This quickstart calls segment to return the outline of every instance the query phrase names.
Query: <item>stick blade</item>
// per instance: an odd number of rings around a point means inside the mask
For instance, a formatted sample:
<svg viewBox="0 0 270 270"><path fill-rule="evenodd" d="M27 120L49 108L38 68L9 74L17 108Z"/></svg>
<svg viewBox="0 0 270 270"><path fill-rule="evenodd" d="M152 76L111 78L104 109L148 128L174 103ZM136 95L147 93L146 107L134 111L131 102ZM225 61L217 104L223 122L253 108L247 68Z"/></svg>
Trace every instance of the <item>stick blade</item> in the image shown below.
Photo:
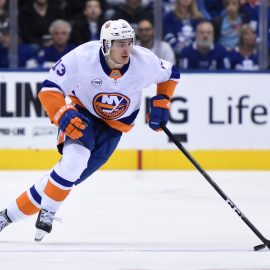
<svg viewBox="0 0 270 270"><path fill-rule="evenodd" d="M255 249L253 250L258 251L265 248L267 246L264 244L260 244L262 245L258 245L253 248Z"/></svg>

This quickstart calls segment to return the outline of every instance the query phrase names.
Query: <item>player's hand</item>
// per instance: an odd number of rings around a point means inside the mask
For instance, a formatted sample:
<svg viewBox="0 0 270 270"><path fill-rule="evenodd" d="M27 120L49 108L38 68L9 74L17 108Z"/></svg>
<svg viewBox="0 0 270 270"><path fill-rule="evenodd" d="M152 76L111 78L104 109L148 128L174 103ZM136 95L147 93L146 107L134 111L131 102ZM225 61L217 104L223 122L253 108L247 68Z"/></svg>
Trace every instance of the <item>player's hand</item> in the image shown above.
<svg viewBox="0 0 270 270"><path fill-rule="evenodd" d="M76 140L77 139L81 138L83 136L83 132L82 132L87 126L88 120L80 113L76 110L74 106L70 105L67 105L63 107L55 114L54 121L65 134L72 139Z"/></svg>
<svg viewBox="0 0 270 270"><path fill-rule="evenodd" d="M160 131L161 129L161 124L166 125L169 119L169 114L171 106L171 104L170 100L166 97L162 95L158 95L153 97L150 99L150 110L149 119L148 123L150 128L156 131Z"/></svg>

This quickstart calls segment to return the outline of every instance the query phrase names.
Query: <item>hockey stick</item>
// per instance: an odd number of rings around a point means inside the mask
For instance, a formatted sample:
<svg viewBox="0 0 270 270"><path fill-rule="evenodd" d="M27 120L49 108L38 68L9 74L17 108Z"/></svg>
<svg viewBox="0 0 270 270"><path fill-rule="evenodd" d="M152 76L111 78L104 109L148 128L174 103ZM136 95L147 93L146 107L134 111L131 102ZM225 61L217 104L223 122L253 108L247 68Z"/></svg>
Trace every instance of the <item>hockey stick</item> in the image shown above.
<svg viewBox="0 0 270 270"><path fill-rule="evenodd" d="M218 193L228 204L236 213L246 224L256 235L256 236L264 243L254 247L254 250L257 251L262 249L266 247L270 250L270 240L264 237L261 233L248 219L232 201L222 190L214 181L208 174L198 163L184 147L174 136L166 126L162 125L161 127L164 132L166 133L170 140L174 142L174 143L186 157L196 168L208 182Z"/></svg>

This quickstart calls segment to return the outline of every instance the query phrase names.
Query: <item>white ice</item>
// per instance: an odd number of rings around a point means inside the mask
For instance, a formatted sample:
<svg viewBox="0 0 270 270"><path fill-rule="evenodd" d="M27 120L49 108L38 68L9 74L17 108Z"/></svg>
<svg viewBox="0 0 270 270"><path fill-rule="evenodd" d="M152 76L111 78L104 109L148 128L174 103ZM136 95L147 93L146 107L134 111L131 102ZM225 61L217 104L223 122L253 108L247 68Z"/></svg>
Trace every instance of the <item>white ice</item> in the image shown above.
<svg viewBox="0 0 270 270"><path fill-rule="evenodd" d="M253 246L261 243L257 237L197 171L99 171L86 181L74 189L57 214L62 219L63 223L54 222L53 232L45 237L42 243L33 242L35 231L34 225L36 217L32 217L19 223L12 224L0 233L0 270L46 270L75 270L178 270L270 270L270 256L269 249L254 253ZM238 172L219 171L209 173L216 182L249 219L266 237L270 237L270 172ZM8 203L43 175L42 171L0 171L0 209L6 208Z"/></svg>

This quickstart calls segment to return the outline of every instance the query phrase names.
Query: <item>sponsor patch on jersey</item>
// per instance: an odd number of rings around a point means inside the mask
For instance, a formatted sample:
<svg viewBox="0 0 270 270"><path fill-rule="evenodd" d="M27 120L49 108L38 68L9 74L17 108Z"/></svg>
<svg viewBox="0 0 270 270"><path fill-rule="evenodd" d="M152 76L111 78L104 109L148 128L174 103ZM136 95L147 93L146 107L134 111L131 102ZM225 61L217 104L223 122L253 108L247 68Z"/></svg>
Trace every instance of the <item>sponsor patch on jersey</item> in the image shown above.
<svg viewBox="0 0 270 270"><path fill-rule="evenodd" d="M96 113L102 118L110 120L114 120L120 117L126 112L128 108L130 103L130 99L122 94L118 93L112 93L114 94L106 93L99 93L94 97L93 102L93 107Z"/></svg>
<svg viewBox="0 0 270 270"><path fill-rule="evenodd" d="M102 84L102 80L98 78L93 80L92 79L91 84L92 84L96 86L101 86Z"/></svg>

